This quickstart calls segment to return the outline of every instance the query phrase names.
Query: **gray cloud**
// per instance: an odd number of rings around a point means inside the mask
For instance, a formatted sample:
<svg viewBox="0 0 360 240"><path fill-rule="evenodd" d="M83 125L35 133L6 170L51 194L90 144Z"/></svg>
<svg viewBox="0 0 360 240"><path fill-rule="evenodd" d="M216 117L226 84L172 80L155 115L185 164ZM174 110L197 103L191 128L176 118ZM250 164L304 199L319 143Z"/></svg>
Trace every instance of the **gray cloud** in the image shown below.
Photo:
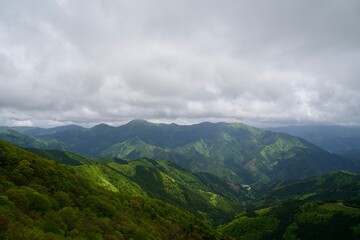
<svg viewBox="0 0 360 240"><path fill-rule="evenodd" d="M360 67L360 30L357 26L360 20L360 3L355 0L310 1L276 0L270 2L258 1L155 1L68 1L64 0L48 1L14 1L0 2L0 125L36 125L49 126L68 123L91 124L102 122L118 124L134 118L143 118L155 121L189 123L207 120L214 121L241 121L251 123L321 123L360 124Z"/></svg>

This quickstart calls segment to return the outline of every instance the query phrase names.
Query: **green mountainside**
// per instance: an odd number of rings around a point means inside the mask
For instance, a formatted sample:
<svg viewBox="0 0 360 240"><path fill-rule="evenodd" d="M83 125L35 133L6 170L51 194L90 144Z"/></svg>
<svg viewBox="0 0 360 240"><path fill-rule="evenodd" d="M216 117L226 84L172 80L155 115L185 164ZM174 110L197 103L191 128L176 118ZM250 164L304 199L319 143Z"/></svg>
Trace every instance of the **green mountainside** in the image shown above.
<svg viewBox="0 0 360 240"><path fill-rule="evenodd" d="M276 181L265 185L257 189L254 194L261 197L256 200L258 201L253 201L253 204L258 205L271 204L293 198L300 199L328 201L335 200L347 201L360 197L360 176L354 173L346 171L337 171L339 172L334 172L321 176L308 178L295 181Z"/></svg>
<svg viewBox="0 0 360 240"><path fill-rule="evenodd" d="M72 125L68 125L50 128L46 128L19 126L12 127L0 126L0 132L2 132L8 130L12 130L23 134L31 137L34 136L42 135L51 134L59 132L68 131L84 130L85 128L82 127L77 125L71 124Z"/></svg>
<svg viewBox="0 0 360 240"><path fill-rule="evenodd" d="M233 239L244 239L248 240L261 239L282 239L286 240L295 239L309 240L318 239L318 240L339 239L355 240L360 238L360 209L346 206L340 202L328 202L312 201L292 200L269 207L258 209L253 212L239 214L233 221L219 228L219 231L223 234L233 237Z"/></svg>
<svg viewBox="0 0 360 240"><path fill-rule="evenodd" d="M135 120L119 127L113 127L105 124L101 124L89 129L79 128L60 131L50 134L43 134L32 137L34 147L28 141L26 146L23 142L7 138L7 140L24 147L29 147L51 149L62 149L79 153L83 155L95 157L115 157L130 160L146 157L154 159L166 159L194 172L207 172L231 182L240 183L254 183L260 181L265 182L277 179L292 179L320 175L328 172L340 170L360 171L359 165L355 161L328 152L302 139L285 134L262 130L242 124L218 123L203 123L192 125L156 124L140 120ZM39 146L38 142L47 143L47 147Z"/></svg>
<svg viewBox="0 0 360 240"><path fill-rule="evenodd" d="M340 171L317 177L291 183L279 182L275 183L271 186L267 186L268 192L260 194L258 192L258 198L253 200L248 206L248 210L241 213L230 222L220 227L219 230L223 234L231 236L235 239L348 239L360 239L360 176L350 172Z"/></svg>
<svg viewBox="0 0 360 240"><path fill-rule="evenodd" d="M215 225L221 224L233 217L234 213L244 209L243 201L248 199L247 191L243 190L234 190L230 185L213 175L205 173L193 173L171 162L165 160L139 159L128 162L117 158L90 159L74 153L55 150L50 150L28 149L28 150L45 158L57 161L57 162L78 167L74 168L78 173L101 187L112 191L134 196L146 196L157 198L192 212L202 218Z"/></svg>
<svg viewBox="0 0 360 240"><path fill-rule="evenodd" d="M27 149L43 157L68 165L78 166L75 170L81 175L100 186L114 192L121 192L128 195L147 196L163 200L176 206L186 209L203 218L215 225L221 224L233 217L234 213L244 209L243 201L248 199L247 191L243 190L234 190L232 186L215 176L207 173L193 173L171 162L164 160L154 160L146 158L134 160L129 162L116 158L104 158L95 160L86 158L80 155L69 152L64 152L57 150L49 150Z"/></svg>
<svg viewBox="0 0 360 240"><path fill-rule="evenodd" d="M54 139L50 139L45 141L36 137L32 137L24 134L14 130L8 129L1 132L0 133L0 140L4 140L25 148L46 149L65 149L66 147L63 143L58 141Z"/></svg>
<svg viewBox="0 0 360 240"><path fill-rule="evenodd" d="M144 158L128 161L118 158L111 158L90 159L77 154L55 150L31 150L36 153L27 151L0 140L0 239L148 239L360 239L360 175L347 171L338 171L319 176L296 180L278 180L270 182L260 182L246 190L239 185L226 183L220 178L208 173L193 173L169 161ZM216 230L207 223L217 226L221 224ZM43 158L36 154L53 159L54 161ZM201 220L199 216L208 222ZM67 164L60 164L55 161Z"/></svg>
<svg viewBox="0 0 360 240"><path fill-rule="evenodd" d="M59 163L76 166L79 165L90 164L94 164L95 162L94 160L88 157L85 157L75 153L71 152L64 151L58 150L47 150L31 148L29 148L25 149L45 158L56 161Z"/></svg>
<svg viewBox="0 0 360 240"><path fill-rule="evenodd" d="M233 217L234 213L244 209L243 201L247 199L246 192L232 189L231 186L215 176L203 173L194 174L166 160L139 159L124 163L114 162L106 160L104 164L90 165L84 165L77 168L83 176L92 179L97 178L96 182L101 186L113 191L118 191L125 192L131 195L137 195L154 197L188 210L205 219L212 224L217 225Z"/></svg>
<svg viewBox="0 0 360 240"><path fill-rule="evenodd" d="M360 160L360 126L348 126L314 125L308 125L304 126L290 126L286 127L268 128L273 131L287 133L296 136L300 137L331 152L350 158Z"/></svg>
<svg viewBox="0 0 360 240"><path fill-rule="evenodd" d="M190 213L159 200L142 196L132 196L125 194L120 191L114 192L101 187L96 182L96 178L83 178L74 167L63 165L43 158L8 143L0 141L0 239L78 239L214 239L218 239L219 235L208 225Z"/></svg>

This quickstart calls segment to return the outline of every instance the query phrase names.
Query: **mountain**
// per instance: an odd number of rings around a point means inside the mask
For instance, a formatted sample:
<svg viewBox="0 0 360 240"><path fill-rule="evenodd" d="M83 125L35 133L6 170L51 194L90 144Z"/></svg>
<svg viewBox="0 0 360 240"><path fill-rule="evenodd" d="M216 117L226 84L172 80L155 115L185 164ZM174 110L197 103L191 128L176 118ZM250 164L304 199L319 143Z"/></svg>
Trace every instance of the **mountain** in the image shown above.
<svg viewBox="0 0 360 240"><path fill-rule="evenodd" d="M29 127L20 127L22 126L10 127L0 126L0 133L6 130L12 130L23 134L31 137L40 135L51 134L58 132L69 131L79 130L83 130L86 129L82 127L77 125L71 124L72 125L68 125L50 128Z"/></svg>
<svg viewBox="0 0 360 240"><path fill-rule="evenodd" d="M307 125L305 126L293 126L273 128L269 128L269 130L286 133L303 138L304 139L329 151L343 156L360 160L360 126L339 126L317 125Z"/></svg>
<svg viewBox="0 0 360 240"><path fill-rule="evenodd" d="M248 240L259 239L300 239L305 240L320 239L329 240L344 239L355 240L360 238L360 209L347 206L340 202L326 202L314 201L290 200L272 206L263 208L250 212L241 213L235 219L219 228L219 232L234 239L243 239Z"/></svg>
<svg viewBox="0 0 360 240"><path fill-rule="evenodd" d="M41 139L36 137L32 137L16 131L14 130L8 129L1 132L0 133L0 140L4 140L25 148L46 149L64 149L66 148L65 144L54 139L44 140Z"/></svg>
<svg viewBox="0 0 360 240"><path fill-rule="evenodd" d="M122 162L117 159L113 162L106 159L105 163L94 165L84 165L77 168L82 175L89 178L97 179L98 184L111 190L126 192L131 195L135 195L148 196L163 200L174 205L187 210L205 219L212 224L217 225L226 221L233 217L236 212L243 210L244 206L243 202L247 197L245 191L234 190L231 186L215 176L204 173L199 173L195 174L178 166L175 164L165 160L154 160L146 158L144 159L139 159L128 162Z"/></svg>
<svg viewBox="0 0 360 240"><path fill-rule="evenodd" d="M302 139L282 133L277 133L266 130L257 129L243 124L219 123L203 123L192 125L156 124L141 120L135 120L119 127L113 127L105 124L101 124L89 129L78 129L35 136L34 138L47 143L61 143L59 147L63 149L94 157L116 157L131 160L143 157L167 159L176 163L181 166L194 172L208 172L226 180L237 183L253 183L259 181L267 181L285 178L299 178L318 175L337 170L347 170L359 172L359 167L356 162L328 152Z"/></svg>
<svg viewBox="0 0 360 240"><path fill-rule="evenodd" d="M139 196L130 196L119 191L115 192L107 190L98 185L95 178L85 178L78 173L74 167L60 164L43 158L8 143L0 141L0 239L27 239L31 240L44 239L188 239L217 239L221 237L214 229L192 214L162 201L147 197Z"/></svg>
<svg viewBox="0 0 360 240"><path fill-rule="evenodd" d="M300 199L328 201L348 201L359 198L360 186L360 176L354 173L346 171L338 171L319 176L299 180L285 181L279 181L271 182L254 192L254 196L261 196L255 201L254 199L253 204L258 205L265 205L293 198Z"/></svg>
<svg viewBox="0 0 360 240"><path fill-rule="evenodd" d="M187 210L205 219L214 225L222 224L233 217L234 213L243 209L245 200L249 199L246 189L234 189L233 186L225 182L213 175L206 173L194 173L182 168L175 164L166 160L154 160L147 158L139 159L128 162L117 158L90 159L74 153L54 150L26 149L48 159L50 159L65 164L78 167L74 168L79 174L100 186L109 190L117 192L121 191L124 194L140 196L148 196L163 200L174 205Z"/></svg>
<svg viewBox="0 0 360 240"><path fill-rule="evenodd" d="M26 150L34 153L42 157L52 160L54 160L59 163L75 166L82 165L94 164L96 163L93 159L86 157L80 155L75 153L65 151L57 150L46 150L40 149L28 148Z"/></svg>
<svg viewBox="0 0 360 240"><path fill-rule="evenodd" d="M280 182L268 187L268 193L262 194L248 206L248 210L240 214L230 222L220 227L219 231L224 234L232 237L235 239L355 239L360 239L360 199L358 194L360 189L360 176L350 172L342 171L328 174L322 176L288 183Z"/></svg>
<svg viewBox="0 0 360 240"><path fill-rule="evenodd" d="M360 239L360 175L346 171L331 172L321 176L295 180L282 180L254 185L254 189L239 191L240 186L226 183L216 176L206 173L192 173L166 160L157 160L142 158L130 162L117 158L88 159L72 153L49 150L36 150L39 154L51 156L55 161L44 158L6 142L0 141L0 239L167 239ZM70 160L69 165L60 164L64 158L64 154L74 160L80 160L75 165ZM184 208L209 221L214 225L224 224L215 229ZM238 213L232 220L225 222L230 216Z"/></svg>

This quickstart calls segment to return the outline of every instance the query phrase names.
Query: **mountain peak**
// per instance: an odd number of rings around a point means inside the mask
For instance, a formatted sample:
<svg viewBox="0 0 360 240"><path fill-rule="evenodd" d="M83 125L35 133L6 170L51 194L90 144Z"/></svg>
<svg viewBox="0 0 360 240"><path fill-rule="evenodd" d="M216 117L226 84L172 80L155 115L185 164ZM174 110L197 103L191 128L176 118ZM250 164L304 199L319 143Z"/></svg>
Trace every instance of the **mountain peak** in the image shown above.
<svg viewBox="0 0 360 240"><path fill-rule="evenodd" d="M95 129L102 129L111 127L113 127L109 125L104 123L102 123L97 125L96 125L92 128Z"/></svg>
<svg viewBox="0 0 360 240"><path fill-rule="evenodd" d="M143 119L133 119L135 120L131 120L128 124L151 124L151 123Z"/></svg>
<svg viewBox="0 0 360 240"><path fill-rule="evenodd" d="M68 125L60 126L52 128L51 129L51 130L60 131L78 130L86 129L84 127L74 124L70 124Z"/></svg>

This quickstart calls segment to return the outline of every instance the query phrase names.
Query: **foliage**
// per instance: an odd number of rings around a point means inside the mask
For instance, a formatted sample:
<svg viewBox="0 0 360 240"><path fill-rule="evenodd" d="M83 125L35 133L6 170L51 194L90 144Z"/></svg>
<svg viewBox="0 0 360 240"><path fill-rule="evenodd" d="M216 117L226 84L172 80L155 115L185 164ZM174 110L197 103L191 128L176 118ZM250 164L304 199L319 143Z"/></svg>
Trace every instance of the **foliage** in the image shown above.
<svg viewBox="0 0 360 240"><path fill-rule="evenodd" d="M253 128L243 124L213 123L203 123L186 126L182 126L174 124L155 124L140 120L135 120L119 127L113 127L103 124L87 129L71 128L61 131L39 131L38 135L34 134L30 136L22 135L13 131L5 136L0 133L0 137L24 147L29 147L45 149L56 149L72 151L88 156L97 157L114 157L131 160L143 157L166 159L174 162L181 166L194 172L206 172L236 183L246 183L265 182L278 179L292 179L318 175L337 170L348 170L360 172L360 166L353 161L325 151L299 138L284 134Z"/></svg>
<svg viewBox="0 0 360 240"><path fill-rule="evenodd" d="M190 213L170 205L164 202L147 197L133 196L126 195L120 192L112 192L98 186L88 179L81 176L71 167L59 164L42 158L36 155L4 142L0 142L0 239L7 239L215 239L220 237L212 228Z"/></svg>
<svg viewBox="0 0 360 240"><path fill-rule="evenodd" d="M166 160L154 160L145 158L126 162L120 162L116 159L110 160L111 159L98 160L96 165L85 165L77 167L77 171L83 176L103 187L113 191L119 191L126 194L134 196L148 196L160 199L190 211L204 218L212 224L217 225L233 217L234 213L243 209L243 200L247 199L245 192L236 191L220 179L215 176L208 174L194 174Z"/></svg>
<svg viewBox="0 0 360 240"><path fill-rule="evenodd" d="M236 218L229 223L219 228L221 232L237 239L359 239L360 235L358 230L360 225L360 209L351 209L342 205L341 203L326 203L318 201L288 201L274 206L264 213L260 215L249 213L244 214Z"/></svg>
<svg viewBox="0 0 360 240"><path fill-rule="evenodd" d="M85 157L75 153L65 151L55 150L49 150L39 149L29 148L27 150L45 158L57 161L57 162L69 165L77 166L80 165L91 164L96 163L91 158Z"/></svg>
<svg viewBox="0 0 360 240"><path fill-rule="evenodd" d="M220 229L220 231L233 237L236 239L253 240L267 239L278 227L279 223L279 220L272 216L258 217L249 217L243 216L237 218L231 222Z"/></svg>
<svg viewBox="0 0 360 240"><path fill-rule="evenodd" d="M360 176L350 172L344 171L340 171L327 174L323 176L310 178L291 182L285 181L273 182L254 193L255 198L247 206L247 211L241 214L236 218L218 229L224 234L232 236L236 239L247 239L248 235L254 239L359 239L360 208L356 203L359 198L360 184ZM266 235L261 235L261 232L255 226L253 230L245 231L245 229L252 229L248 227L255 223L261 219L267 223L259 223L257 225L277 223L277 227L271 228L273 231L268 231ZM268 227L263 227L264 231Z"/></svg>
<svg viewBox="0 0 360 240"><path fill-rule="evenodd" d="M296 136L300 137L304 139L321 147L322 148L340 155L358 160L360 160L360 126L351 126L311 125L306 125L304 126L292 126L286 127L272 128L270 129L274 131L287 133Z"/></svg>
<svg viewBox="0 0 360 240"><path fill-rule="evenodd" d="M334 172L318 177L312 177L295 181L278 181L270 183L256 190L258 191L253 194L258 196L257 200L252 202L259 206L265 204L270 204L292 198L303 200L341 201L345 201L346 203L355 205L359 195L358 194L360 190L360 176L351 172L345 171L337 171L339 172Z"/></svg>

